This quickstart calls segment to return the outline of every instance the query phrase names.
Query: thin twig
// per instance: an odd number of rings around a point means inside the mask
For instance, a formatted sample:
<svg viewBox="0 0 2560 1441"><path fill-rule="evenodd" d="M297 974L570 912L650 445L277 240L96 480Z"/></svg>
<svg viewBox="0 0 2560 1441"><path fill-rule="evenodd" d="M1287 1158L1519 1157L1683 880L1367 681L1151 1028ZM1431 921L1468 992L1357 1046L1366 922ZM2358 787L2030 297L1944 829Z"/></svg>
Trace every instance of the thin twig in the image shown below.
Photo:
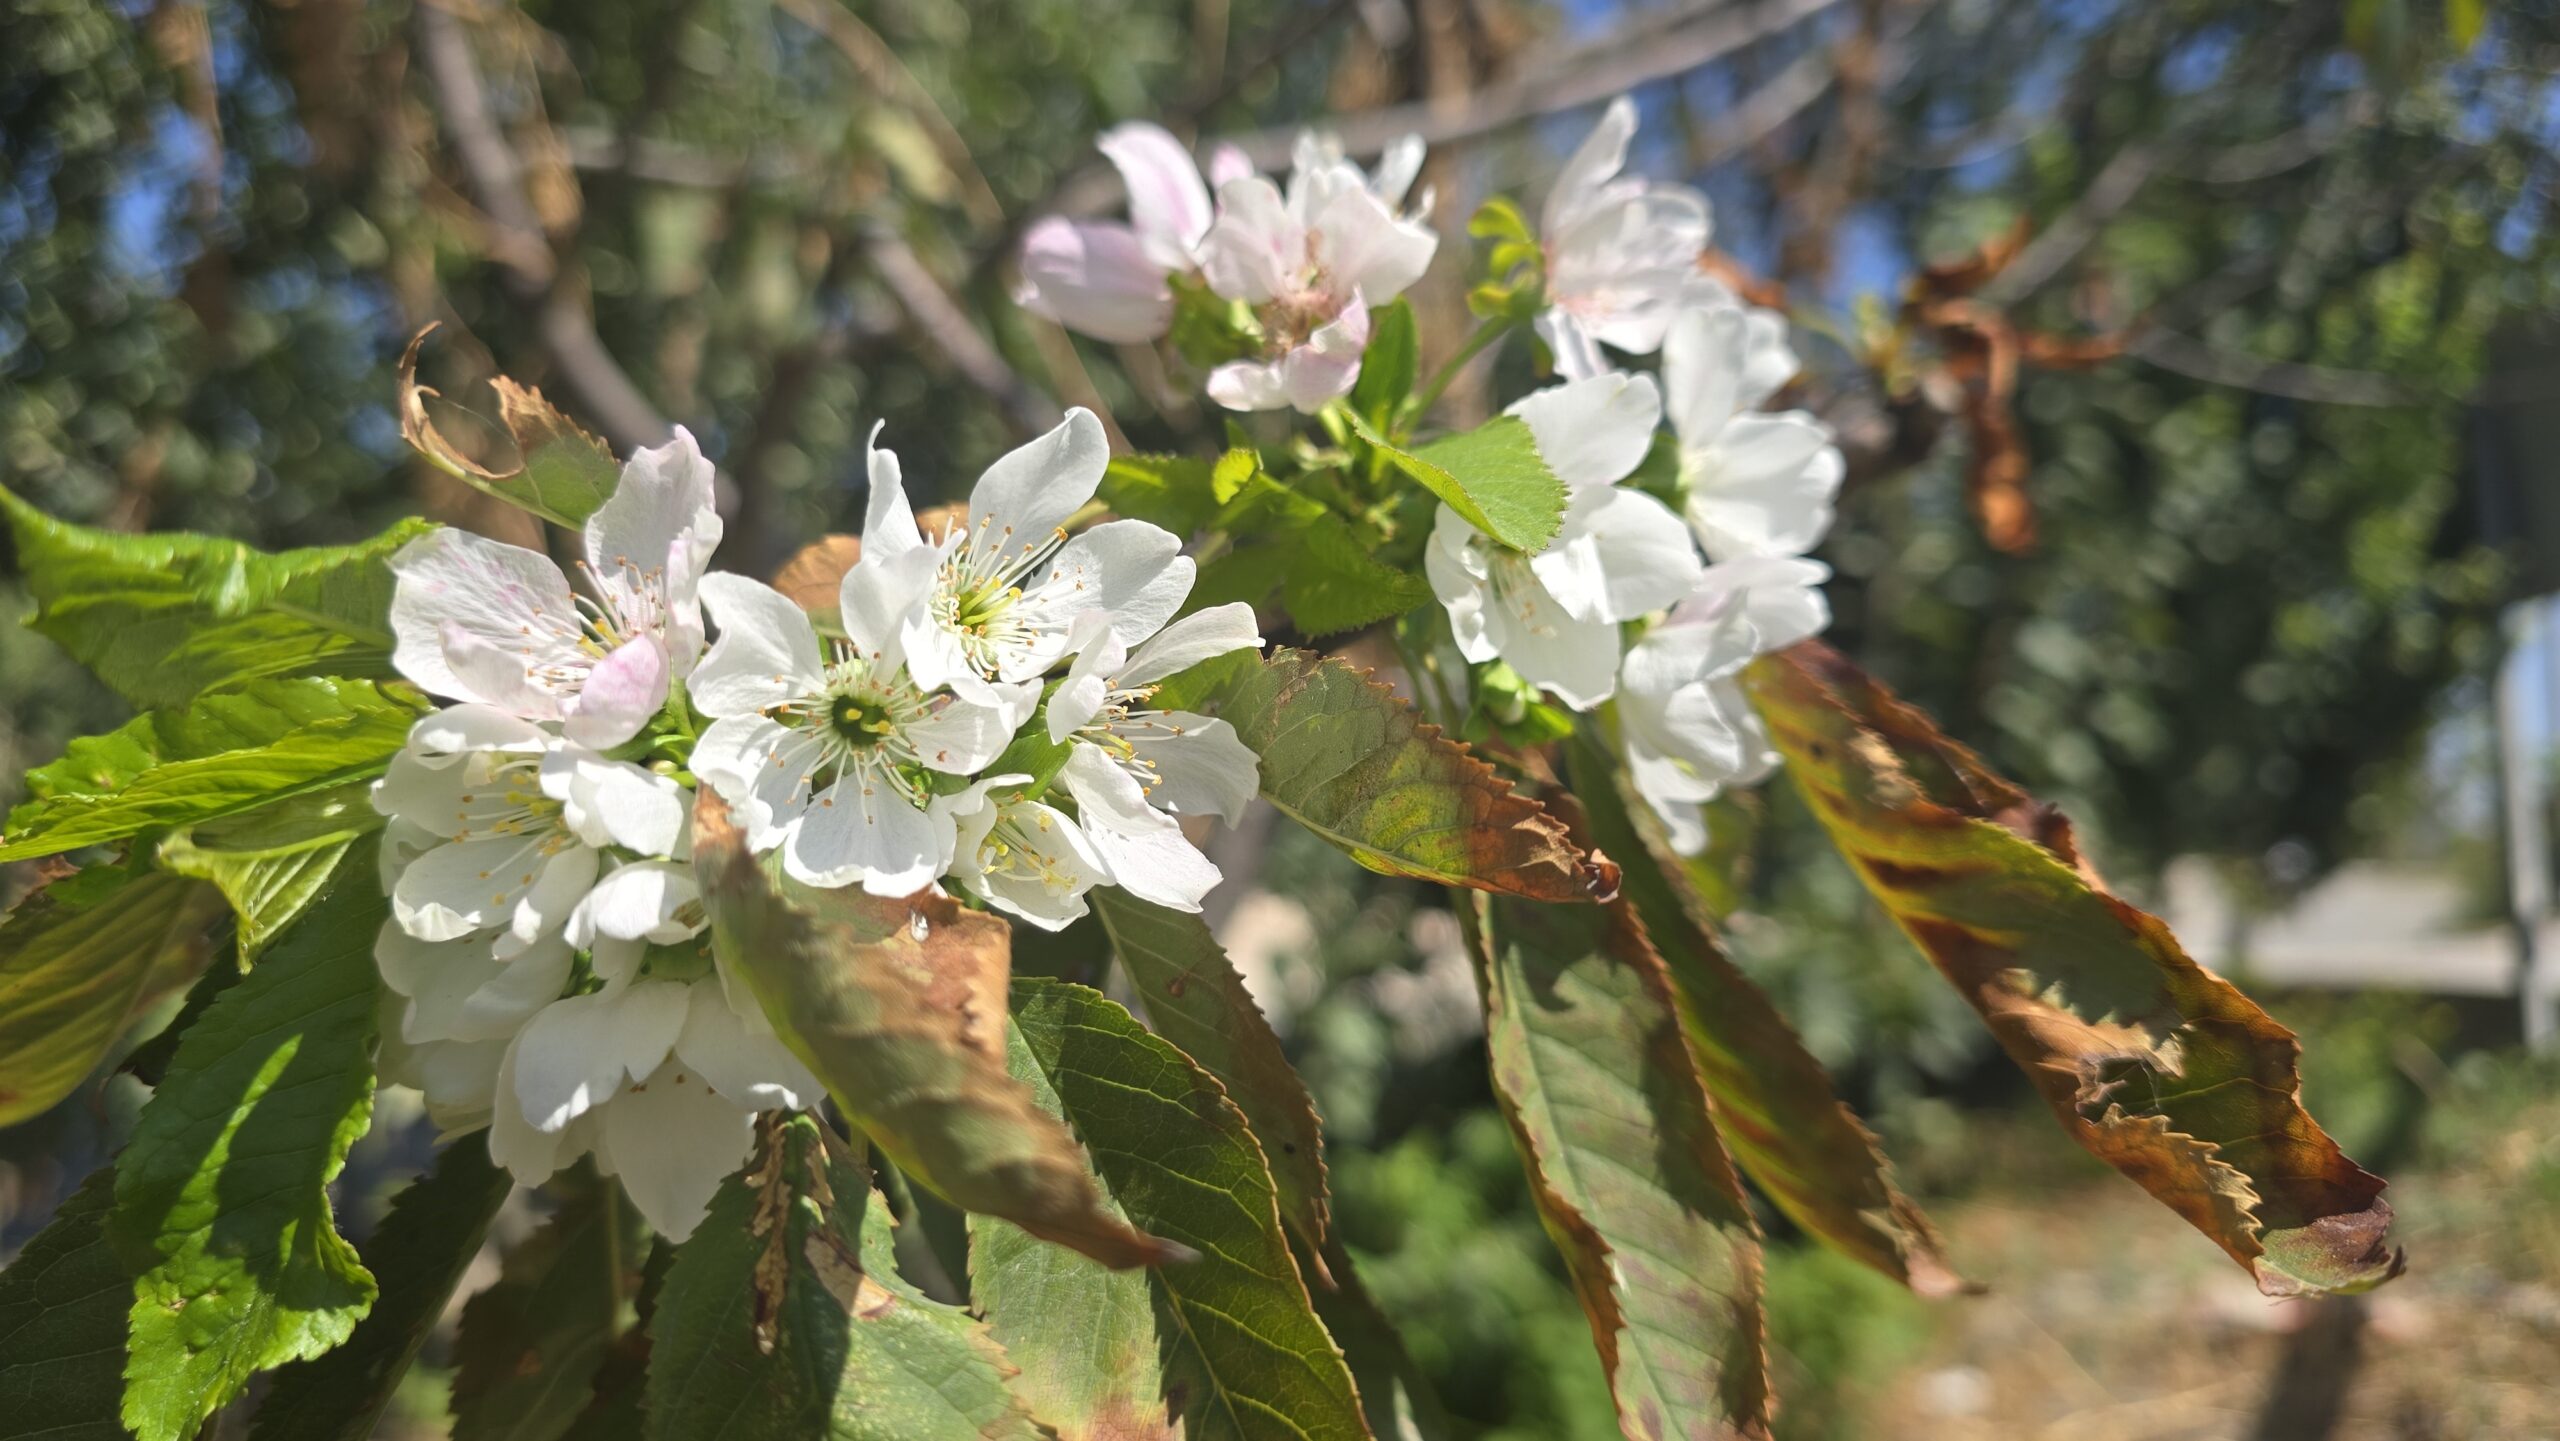
<svg viewBox="0 0 2560 1441"><path fill-rule="evenodd" d="M1027 384L977 330L973 321L896 232L881 224L867 228L860 243L874 270L909 317L919 335L937 348L964 378L995 401L1010 426L1022 436L1036 435L1056 425L1061 411Z"/></svg>

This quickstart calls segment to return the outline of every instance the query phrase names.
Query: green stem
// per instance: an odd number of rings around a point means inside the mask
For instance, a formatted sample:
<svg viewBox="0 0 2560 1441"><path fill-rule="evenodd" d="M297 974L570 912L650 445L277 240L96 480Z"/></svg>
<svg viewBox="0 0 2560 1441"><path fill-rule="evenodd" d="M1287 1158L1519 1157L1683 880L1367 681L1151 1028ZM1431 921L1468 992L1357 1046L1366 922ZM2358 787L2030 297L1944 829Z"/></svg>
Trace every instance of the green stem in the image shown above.
<svg viewBox="0 0 2560 1441"><path fill-rule="evenodd" d="M1447 361L1409 405L1409 415L1417 417L1427 414L1459 372L1480 353L1506 336L1518 322L1508 314L1488 319L1481 324L1456 354Z"/></svg>

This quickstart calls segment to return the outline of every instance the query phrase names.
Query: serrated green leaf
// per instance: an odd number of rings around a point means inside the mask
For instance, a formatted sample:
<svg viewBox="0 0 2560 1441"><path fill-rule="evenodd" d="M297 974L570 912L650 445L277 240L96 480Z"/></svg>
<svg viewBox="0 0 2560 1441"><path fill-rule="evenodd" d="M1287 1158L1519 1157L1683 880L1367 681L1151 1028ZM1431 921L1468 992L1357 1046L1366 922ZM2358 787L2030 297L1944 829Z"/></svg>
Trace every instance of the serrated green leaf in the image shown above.
<svg viewBox="0 0 2560 1441"><path fill-rule="evenodd" d="M1373 548L1343 519L1327 514L1299 530L1283 545L1285 557L1280 573L1283 603L1300 630L1312 639L1362 628L1432 602L1435 597L1427 580L1419 574L1391 567L1376 559Z"/></svg>
<svg viewBox="0 0 2560 1441"><path fill-rule="evenodd" d="M680 1248L658 1302L647 1381L645 1437L650 1441L687 1441L728 1435L834 1441L1032 1441L1046 1434L1006 1385L1012 1368L985 1325L960 1308L932 1301L899 1278L893 1263L890 1217L862 1167L830 1155L815 1119L796 1115L766 1122L755 1162L723 1184L697 1233Z"/></svg>
<svg viewBox="0 0 2560 1441"><path fill-rule="evenodd" d="M1391 428L1397 411L1414 388L1418 364L1418 344L1415 321L1409 303L1402 298L1373 312L1371 336L1350 399L1351 406L1381 431Z"/></svg>
<svg viewBox="0 0 2560 1441"><path fill-rule="evenodd" d="M1685 1046L1661 966L1627 907L1539 907L1503 898L1459 898L1486 1010L1489 1061L1496 1093L1528 1172L1533 1199L1581 1300L1615 1398L1621 1430L1632 1441L1766 1441L1770 1408L1757 1233Z"/></svg>
<svg viewBox="0 0 2560 1441"><path fill-rule="evenodd" d="M2384 1182L2354 1164L2300 1103L2299 1040L2233 986L2192 960L2161 921L2108 893L2076 848L2068 820L2007 781L1835 651L1810 641L1753 663L1744 684L1810 809L1880 903L1985 1020L2073 1137L2217 1243L2272 1296L2370 1290L2400 1273Z"/></svg>
<svg viewBox="0 0 2560 1441"><path fill-rule="evenodd" d="M1815 1238L1923 1295L1941 1296L1962 1288L1929 1221L1898 1188L1875 1138L1838 1098L1824 1069L1765 994L1723 954L1705 920L1691 911L1637 825L1621 787L1622 773L1585 734L1569 750L1574 797L1582 804L1593 844L1620 863L1623 901L1634 909L1660 956L1716 1122L1734 1158L1791 1220Z"/></svg>
<svg viewBox="0 0 2560 1441"><path fill-rule="evenodd" d="M212 888L178 876L101 867L84 872L109 882L103 887L75 887L64 881L37 892L0 920L0 1126L13 1125L50 1108L79 1085L141 1011L162 996L193 981L213 952L212 931L222 916L222 900Z"/></svg>
<svg viewBox="0 0 2560 1441"><path fill-rule="evenodd" d="M1245 745L1261 757L1262 794L1276 806L1372 870L1551 901L1589 901L1607 877L1570 839L1561 824L1458 743L1447 739L1384 686L1338 660L1281 648L1262 658L1245 653L1223 666L1213 662L1158 694L1158 703L1199 710L1228 719Z"/></svg>
<svg viewBox="0 0 2560 1441"><path fill-rule="evenodd" d="M265 553L231 540L191 534L118 534L57 522L0 487L0 508L15 539L19 567L39 607L30 624L137 706L175 706L207 690L265 677L318 674L389 678L392 642L387 619L393 584L387 558L432 526L412 519L357 545Z"/></svg>
<svg viewBox="0 0 2560 1441"><path fill-rule="evenodd" d="M1498 416L1475 429L1436 440L1411 452L1395 445L1355 412L1349 415L1353 429L1395 467L1426 488L1484 534L1512 548L1533 555L1543 550L1559 531L1566 498L1563 486L1539 453L1527 423L1514 416Z"/></svg>
<svg viewBox="0 0 2560 1441"><path fill-rule="evenodd" d="M278 1370L250 1425L250 1441L366 1441L481 1245L512 1184L509 1175L490 1162L484 1137L471 1134L443 1148L431 1173L402 1189L361 1252L379 1287L378 1300L344 1345L316 1359L293 1363Z"/></svg>
<svg viewBox="0 0 2560 1441"><path fill-rule="evenodd" d="M430 325L411 340L400 366L400 412L403 438L431 464L480 490L574 531L612 495L619 481L619 468L607 446L559 413L538 391L502 376L491 379L499 420L517 452L512 467L492 468L452 445L428 416L427 401L439 398L437 391L416 382L416 362Z"/></svg>
<svg viewBox="0 0 2560 1441"><path fill-rule="evenodd" d="M1125 455L1111 458L1098 491L1099 498L1117 515L1150 522L1185 538L1205 528L1222 503L1212 490L1213 465L1192 457L1168 455Z"/></svg>
<svg viewBox="0 0 2560 1441"><path fill-rule="evenodd" d="M1329 1195L1319 1119L1304 1082L1288 1061L1275 1034L1202 917L1154 905L1116 887L1098 887L1087 896L1155 1030L1216 1078L1245 1116L1262 1147L1278 1190L1283 1219L1312 1245L1321 1247L1329 1231Z"/></svg>
<svg viewBox="0 0 2560 1441"><path fill-rule="evenodd" d="M375 1298L375 1282L334 1226L327 1189L370 1116L378 994L372 946L388 907L375 882L369 840L337 884L251 974L219 996L180 1041L165 1079L144 1107L118 1169L117 1199L109 1230L120 1256L135 1272L124 1419L144 1441L180 1441L243 1388L253 1372L318 1355L345 1340Z"/></svg>
<svg viewBox="0 0 2560 1441"><path fill-rule="evenodd" d="M558 1441L589 1405L597 1373L620 1332L628 1325L640 1269L648 1253L648 1230L619 1184L583 1163L545 1188L561 1198L558 1211L505 1257L499 1281L465 1304L455 1348L456 1372L452 1389L453 1441Z"/></svg>
<svg viewBox="0 0 2560 1441"><path fill-rule="evenodd" d="M28 776L36 798L11 811L0 860L22 859L242 814L307 793L345 786L378 776L401 747L422 706L405 687L386 688L364 680L302 679L253 681L240 690L200 697L182 709L148 712L110 734L73 741L62 758Z"/></svg>
<svg viewBox="0 0 2560 1441"><path fill-rule="evenodd" d="M112 1167L96 1170L0 1274L0 1438L17 1441L130 1441L117 1418L126 1361L125 1339L131 1278L104 1235L116 1177Z"/></svg>
<svg viewBox="0 0 2560 1441"><path fill-rule="evenodd" d="M717 794L704 787L694 812L694 861L718 957L752 990L780 1038L826 1086L839 1107L902 1172L959 1209L995 1214L1117 1266L1151 1264L1172 1252L1108 1212L1072 1136L1007 1074L1001 1032L1011 930L1002 920L930 892L892 901L849 888L819 892L782 879L751 854Z"/></svg>
<svg viewBox="0 0 2560 1441"><path fill-rule="evenodd" d="M213 883L229 902L238 919L238 937L244 956L252 958L285 930L326 887L356 840L382 826L382 817L369 802L369 782L356 782L325 791L312 792L173 834L161 842L157 856L162 869Z"/></svg>
<svg viewBox="0 0 2560 1441"><path fill-rule="evenodd" d="M1166 1435L1168 1409L1186 1441L1348 1441L1369 1436L1348 1369L1315 1315L1282 1229L1270 1173L1247 1122L1213 1078L1098 992L1058 981L1017 981L1010 1052L1015 1073L1084 1138L1110 1200L1133 1224L1186 1243L1201 1257L1144 1272L1114 1273L1028 1239L999 1222L972 1219L973 1293L1021 1374L1015 1387L1066 1441Z"/></svg>

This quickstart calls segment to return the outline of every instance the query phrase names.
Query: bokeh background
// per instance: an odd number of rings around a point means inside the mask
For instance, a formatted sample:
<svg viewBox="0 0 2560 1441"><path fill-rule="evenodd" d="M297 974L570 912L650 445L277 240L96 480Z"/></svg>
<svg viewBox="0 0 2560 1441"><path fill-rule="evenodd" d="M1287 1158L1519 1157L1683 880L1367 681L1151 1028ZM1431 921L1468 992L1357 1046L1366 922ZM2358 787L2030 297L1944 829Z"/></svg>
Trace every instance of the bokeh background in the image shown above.
<svg viewBox="0 0 2560 1441"><path fill-rule="evenodd" d="M2533 1054L2549 1025L2526 956L2559 971L2547 795L2560 671L2543 595L2560 577L2560 326L2554 324L2560 7L2545 0L605 0L15 0L0 9L0 479L58 516L125 529L192 527L277 546L349 541L410 512L533 542L524 522L408 459L391 409L399 351L433 321L425 375L462 403L495 370L536 384L621 450L689 425L723 469L730 567L756 570L861 514L860 439L882 417L914 484L956 496L999 449L1081 402L1143 449L1210 444L1195 382L1148 353L1074 341L1006 300L1011 244L1039 213L1117 206L1095 132L1140 116L1280 162L1298 125L1333 124L1357 148L1420 129L1447 241L1416 301L1428 346L1464 335L1465 217L1495 191L1537 193L1609 95L1632 91L1646 118L1635 164L1710 193L1721 264L1796 321L1807 403L1839 427L1851 474L1830 542L1836 641L2081 824L2100 866L2306 1035L2308 1100L2357 1158L2393 1177L2411 1274L2365 1301L2275 1304L2167 1213L2067 1145L1958 1000L1883 922L1780 781L1718 814L1732 942L1871 1118L1983 1295L1923 1304L1772 1225L1771 1292L1787 1438L2537 1438L2560 1430L2560 1069ZM1252 823L1227 840L1217 918L1318 1094L1346 1237L1466 1434L1534 1441L1614 1435L1601 1373L1490 1103L1465 966L1447 913L1292 831ZM105 1075L68 1105L0 1136L0 1254L23 1240L130 1123L133 1084ZM26 767L122 718L113 700L30 633L0 626L0 803ZM342 1207L359 1230L427 1146L414 1114L391 1104L357 1154ZM443 1435L439 1372L417 1371L385 1436ZM1089 965L1091 939L1071 935L1025 968ZM0 550L0 617L28 609Z"/></svg>

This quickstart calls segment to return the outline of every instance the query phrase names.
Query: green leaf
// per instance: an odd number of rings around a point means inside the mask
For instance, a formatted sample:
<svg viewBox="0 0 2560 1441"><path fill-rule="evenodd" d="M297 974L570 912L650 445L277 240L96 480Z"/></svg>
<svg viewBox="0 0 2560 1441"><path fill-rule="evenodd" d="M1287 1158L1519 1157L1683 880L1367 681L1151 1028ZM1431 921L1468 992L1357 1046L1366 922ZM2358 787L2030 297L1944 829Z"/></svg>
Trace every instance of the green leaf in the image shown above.
<svg viewBox="0 0 2560 1441"><path fill-rule="evenodd" d="M0 510L15 538L19 567L39 607L30 623L136 706L175 706L209 690L264 677L319 674L382 678L393 676L387 616L393 584L387 558L432 526L412 519L358 545L266 553L228 539L188 534L120 534L54 521L0 487Z"/></svg>
<svg viewBox="0 0 2560 1441"><path fill-rule="evenodd" d="M1467 229L1470 237L1500 241L1529 241L1533 238L1527 221L1514 201L1502 196L1496 196L1481 203L1470 219Z"/></svg>
<svg viewBox="0 0 2560 1441"><path fill-rule="evenodd" d="M385 689L370 681L307 678L252 682L239 691L203 696L182 710L148 712L107 735L74 740L62 758L28 775L35 798L11 812L0 860L22 859L240 814L300 795L345 786L379 775L400 747L422 707L407 688Z"/></svg>
<svg viewBox="0 0 2560 1441"><path fill-rule="evenodd" d="M701 1228L680 1249L658 1302L647 1381L645 1437L657 1441L733 1436L845 1441L1031 1441L1046 1434L1006 1385L1012 1369L985 1325L957 1307L934 1302L899 1278L892 1260L891 1219L862 1166L830 1156L816 1120L798 1115L766 1121L757 1161L722 1185Z"/></svg>
<svg viewBox="0 0 2560 1441"><path fill-rule="evenodd" d="M248 977L221 994L180 1041L165 1079L144 1107L118 1169L117 1203L108 1228L121 1257L139 1274L133 1293L124 1420L145 1441L180 1441L243 1388L253 1372L318 1355L345 1340L375 1298L375 1282L333 1224L328 1188L370 1117L377 1001L372 945L387 911L366 845L340 881Z"/></svg>
<svg viewBox="0 0 2560 1441"><path fill-rule="evenodd" d="M194 978L213 952L212 930L222 917L222 900L210 887L176 876L103 867L82 873L105 883L94 887L59 881L26 899L0 922L0 1126L16 1124L50 1108L79 1085L145 1007Z"/></svg>
<svg viewBox="0 0 2560 1441"><path fill-rule="evenodd" d="M1622 773L1585 734L1569 750L1575 797L1584 807L1592 843L1621 864L1623 901L1634 909L1664 963L1681 1022L1720 1131L1736 1160L1786 1215L1810 1235L1924 1295L1941 1296L1960 1290L1963 1282L1947 1265L1937 1235L1921 1211L1897 1187L1874 1137L1838 1098L1823 1067L1765 994L1723 954L1705 920L1694 913L1657 858L1656 844L1640 832L1620 785Z"/></svg>
<svg viewBox="0 0 2560 1441"><path fill-rule="evenodd" d="M584 1163L545 1188L563 1196L560 1206L538 1231L507 1253L498 1282L466 1302L456 1345L456 1372L452 1389L453 1441L557 1441L589 1406L597 1373L625 1325L648 1247L648 1231L617 1181L598 1177Z"/></svg>
<svg viewBox="0 0 2560 1441"><path fill-rule="evenodd" d="M1204 529L1225 501L1213 492L1214 468L1209 462L1177 455L1131 455L1112 457L1099 488L1099 497L1117 515L1150 522L1186 538Z"/></svg>
<svg viewBox="0 0 2560 1441"><path fill-rule="evenodd" d="M1201 671L1200 681L1159 692L1158 702L1220 714L1261 759L1261 791L1274 805L1374 871L1554 901L1586 901L1615 887L1606 867L1571 843L1562 825L1458 743L1448 739L1384 686L1340 661L1282 648L1262 658L1243 654L1230 666Z"/></svg>
<svg viewBox="0 0 2560 1441"><path fill-rule="evenodd" d="M414 336L403 357L400 372L400 412L403 438L431 464L479 490L574 531L611 496L619 482L619 468L607 446L564 417L536 390L502 376L491 379L500 423L513 443L514 463L497 468L484 464L453 445L428 416L427 401L440 398L437 391L416 381L416 361L431 325Z"/></svg>
<svg viewBox="0 0 2560 1441"><path fill-rule="evenodd" d="M128 1441L129 1434L116 1419L123 1390L131 1277L104 1236L116 1185L113 1168L98 1169L0 1274L0 1437L74 1441Z"/></svg>
<svg viewBox="0 0 2560 1441"><path fill-rule="evenodd" d="M1251 448L1239 447L1224 452L1214 466L1211 475L1211 494L1218 504L1223 506L1233 501L1246 486L1262 472L1259 453Z"/></svg>
<svg viewBox="0 0 2560 1441"><path fill-rule="evenodd" d="M217 819L169 836L159 846L158 859L164 869L210 882L221 891L238 917L238 935L244 957L252 958L294 921L325 888L356 841L381 826L382 818L369 802L370 783L358 781L326 791L311 792L235 816Z"/></svg>
<svg viewBox="0 0 2560 1441"><path fill-rule="evenodd" d="M2299 1040L2231 985L2193 961L2161 921L2106 892L2076 847L2068 820L1997 775L1835 651L1809 642L1753 663L1744 681L1807 804L1878 900L1987 1023L2074 1137L2220 1245L2271 1296L2368 1290L2400 1273L2383 1181L2357 1167L2300 1104Z"/></svg>
<svg viewBox="0 0 2560 1441"><path fill-rule="evenodd" d="M776 878L751 854L717 795L705 787L694 811L694 858L717 955L753 991L783 1042L825 1083L838 1106L900 1170L957 1208L1003 1216L1042 1236L1117 1266L1148 1265L1178 1253L1109 1212L1072 1136L1006 1070L1002 1034L1010 929L1003 920L931 893L889 901L852 888L818 892Z"/></svg>
<svg viewBox="0 0 2560 1441"><path fill-rule="evenodd" d="M1288 1061L1275 1034L1202 917L1155 905L1114 886L1094 888L1087 896L1154 1028L1218 1081L1246 1117L1268 1160L1284 1219L1312 1245L1322 1246L1329 1230L1329 1198L1319 1119L1304 1082Z"/></svg>
<svg viewBox="0 0 2560 1441"><path fill-rule="evenodd" d="M1282 546L1284 561L1280 572L1283 603L1300 630L1311 639L1355 630L1433 602L1435 595L1424 576L1384 564L1375 557L1375 549L1347 522L1329 513L1309 523Z"/></svg>
<svg viewBox="0 0 2560 1441"><path fill-rule="evenodd" d="M1001 1223L972 1219L973 1293L1021 1374L1015 1387L1066 1439L1164 1435L1168 1409L1186 1441L1367 1438L1349 1371L1313 1311L1283 1233L1270 1174L1244 1117L1212 1078L1098 992L1055 981L1017 981L1011 1051L1015 1073L1084 1137L1112 1203L1135 1225L1189 1244L1200 1259L1140 1272L1116 1273L1032 1241Z"/></svg>
<svg viewBox="0 0 2560 1441"><path fill-rule="evenodd" d="M1401 298L1373 313L1372 332L1350 400L1352 408L1382 432L1391 428L1398 409L1413 390L1418 369L1418 341L1411 306Z"/></svg>
<svg viewBox="0 0 2560 1441"><path fill-rule="evenodd" d="M1615 1399L1621 1428L1630 1441L1766 1439L1770 1409L1757 1233L1684 1043L1660 961L1626 906L1556 907L1462 897L1460 904L1485 1003L1492 1082L1529 1176L1533 1199L1580 1298Z"/></svg>
<svg viewBox="0 0 2560 1441"><path fill-rule="evenodd" d="M470 1134L443 1148L431 1173L401 1190L361 1252L381 1291L374 1306L344 1345L316 1359L293 1363L278 1371L250 1426L250 1441L366 1441L486 1237L489 1225L510 1191L511 1177L490 1162L484 1137Z"/></svg>
<svg viewBox="0 0 2560 1441"><path fill-rule="evenodd" d="M1539 453L1527 423L1514 416L1499 416L1472 430L1433 441L1413 452L1398 448L1355 412L1350 423L1363 440L1386 455L1390 463L1437 496L1477 529L1505 545L1532 555L1542 551L1559 531L1566 498L1563 486Z"/></svg>

